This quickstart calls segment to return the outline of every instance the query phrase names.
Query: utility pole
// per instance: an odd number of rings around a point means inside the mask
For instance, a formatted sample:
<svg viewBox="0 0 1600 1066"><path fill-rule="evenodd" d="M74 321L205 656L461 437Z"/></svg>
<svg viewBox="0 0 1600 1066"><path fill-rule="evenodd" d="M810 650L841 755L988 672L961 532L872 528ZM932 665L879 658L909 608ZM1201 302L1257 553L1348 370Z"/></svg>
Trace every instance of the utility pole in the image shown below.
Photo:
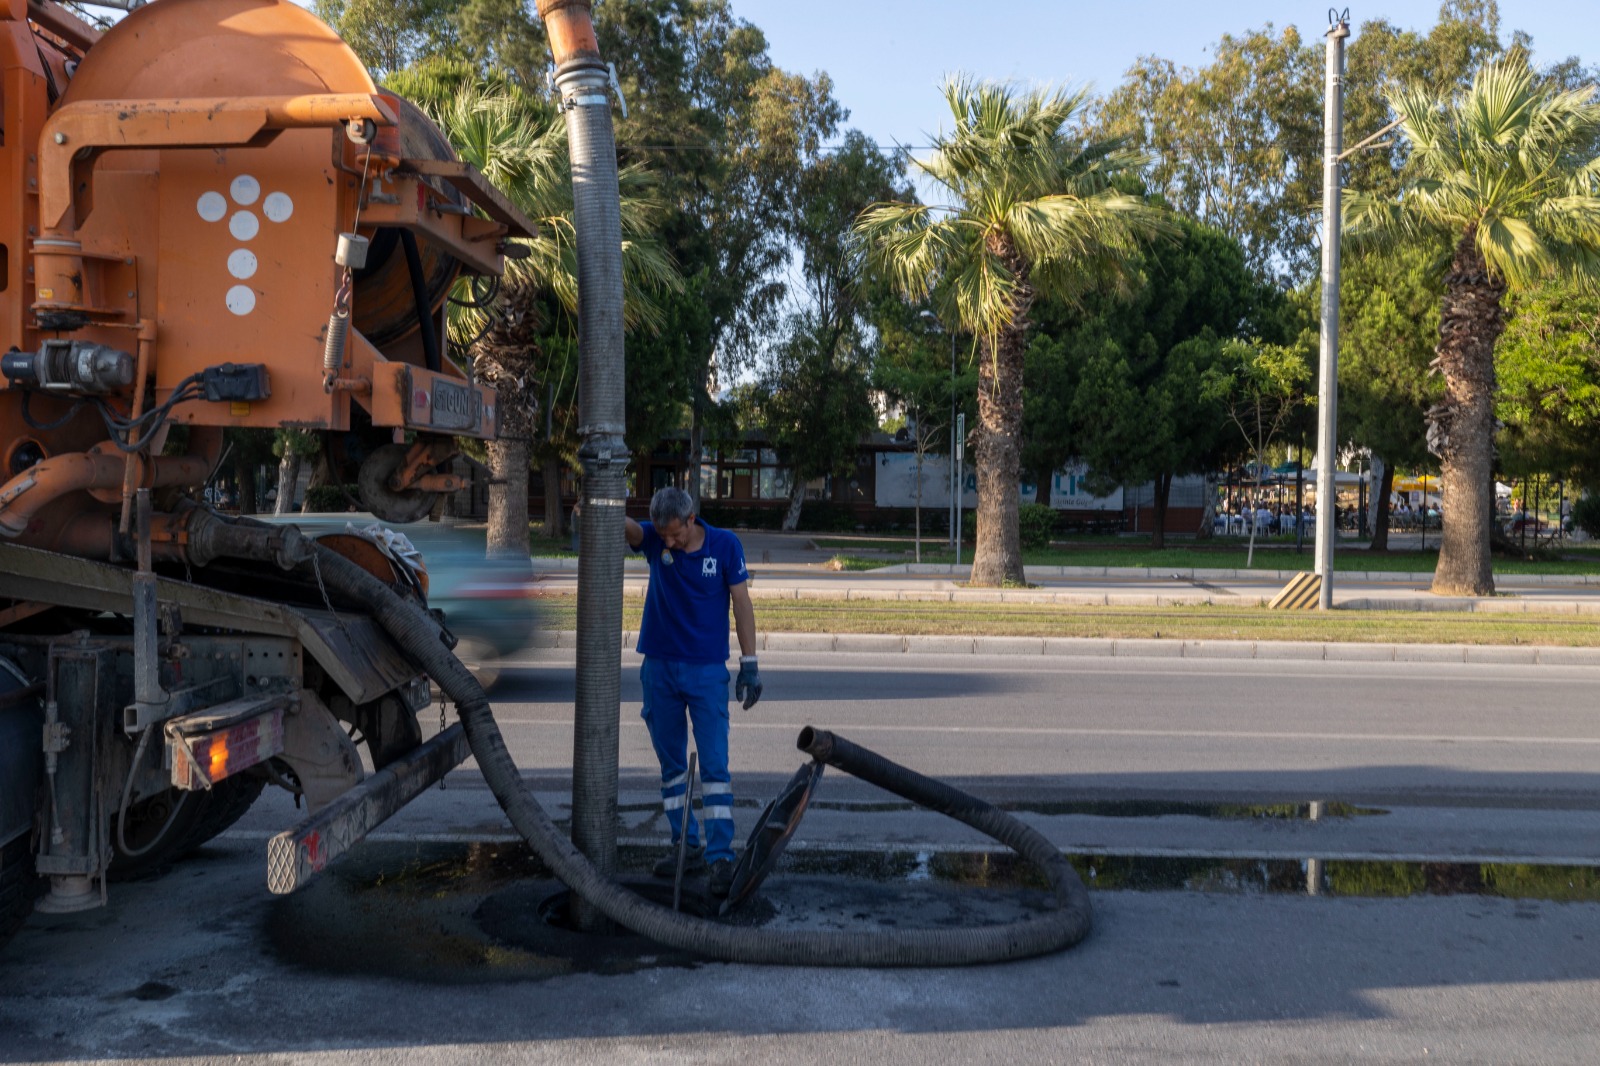
<svg viewBox="0 0 1600 1066"><path fill-rule="evenodd" d="M1333 605L1333 553L1336 534L1337 370L1339 315L1341 192L1339 167L1342 143L1342 82L1344 70L1344 44L1349 35L1348 8L1342 14L1329 10L1333 21L1327 33L1325 80L1325 123L1321 319L1319 365L1318 456L1315 571L1321 578L1318 608L1329 611Z"/></svg>
<svg viewBox="0 0 1600 1066"><path fill-rule="evenodd" d="M959 510L960 481L955 461L957 446L956 406L956 341L955 330L950 330L950 413L951 419L950 478L951 498L949 519L947 526L952 548L959 552L959 540L956 532L957 518Z"/></svg>

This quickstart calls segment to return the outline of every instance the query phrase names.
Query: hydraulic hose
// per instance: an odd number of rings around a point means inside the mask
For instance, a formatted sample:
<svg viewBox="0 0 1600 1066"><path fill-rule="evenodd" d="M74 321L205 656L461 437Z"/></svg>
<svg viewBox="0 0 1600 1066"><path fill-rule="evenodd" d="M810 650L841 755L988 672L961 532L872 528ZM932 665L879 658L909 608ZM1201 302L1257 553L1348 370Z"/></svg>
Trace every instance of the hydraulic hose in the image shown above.
<svg viewBox="0 0 1600 1066"><path fill-rule="evenodd" d="M561 832L529 792L505 744L484 690L444 645L439 623L417 604L403 598L352 561L302 536L296 528L228 520L200 511L190 541L222 554L282 565L313 566L327 586L365 605L375 620L456 706L473 754L492 791L516 829L562 882L606 917L659 943L727 961L763 964L872 967L963 965L1021 959L1064 949L1082 940L1090 928L1090 906L1085 888L1072 867L1044 837L982 801L909 770L830 733L807 728L800 737L801 748L843 770L919 804L958 819L1013 848L1046 871L1057 906L1044 916L1008 925L975 928L852 932L776 931L726 925L677 913L647 900L609 879Z"/></svg>
<svg viewBox="0 0 1600 1066"><path fill-rule="evenodd" d="M442 365L439 337L428 296L427 285L418 242L415 233L408 229L402 229L401 240L415 306L424 354L425 368L436 373L441 371Z"/></svg>

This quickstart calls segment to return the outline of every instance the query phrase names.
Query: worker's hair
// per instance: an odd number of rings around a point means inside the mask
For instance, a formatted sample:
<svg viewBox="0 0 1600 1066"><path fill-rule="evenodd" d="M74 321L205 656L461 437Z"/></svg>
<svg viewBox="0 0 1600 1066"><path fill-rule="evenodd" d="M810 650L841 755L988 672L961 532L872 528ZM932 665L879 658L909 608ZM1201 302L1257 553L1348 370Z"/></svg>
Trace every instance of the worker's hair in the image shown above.
<svg viewBox="0 0 1600 1066"><path fill-rule="evenodd" d="M695 515L694 501L684 490L669 486L657 490L652 497L649 512L652 523L658 527L675 521L686 523Z"/></svg>

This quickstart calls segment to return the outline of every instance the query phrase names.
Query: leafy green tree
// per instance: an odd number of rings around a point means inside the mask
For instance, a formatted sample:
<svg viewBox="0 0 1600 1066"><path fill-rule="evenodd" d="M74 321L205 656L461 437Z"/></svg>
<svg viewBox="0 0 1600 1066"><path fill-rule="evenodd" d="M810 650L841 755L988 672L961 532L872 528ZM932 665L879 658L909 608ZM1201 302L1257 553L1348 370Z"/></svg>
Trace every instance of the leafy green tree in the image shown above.
<svg viewBox="0 0 1600 1066"><path fill-rule="evenodd" d="M782 339L763 354L760 379L766 399L758 405L770 437L793 466L790 503L783 528L796 528L803 504L806 480L828 474L842 474L852 469L861 438L873 428L877 419L867 396L876 338L866 325L861 259L851 241L853 220L872 203L911 193L899 180L900 165L857 131L849 131L837 151L821 152L818 145L796 148L808 157L794 184L792 210L783 223L793 242L801 284L793 288L795 309L787 316Z"/></svg>
<svg viewBox="0 0 1600 1066"><path fill-rule="evenodd" d="M1226 431L1226 419L1217 397L1207 395L1202 386L1222 356L1223 341L1261 336L1274 343L1283 340L1283 314L1275 291L1259 283L1248 269L1241 245L1215 228L1180 218L1178 239L1148 248L1135 263L1145 284L1126 296L1098 296L1086 301L1076 326L1059 334L1074 355L1076 380L1071 401L1072 436L1091 471L1105 486L1154 484L1154 545L1163 546L1169 489L1175 477L1212 470L1237 449Z"/></svg>
<svg viewBox="0 0 1600 1066"><path fill-rule="evenodd" d="M1428 372L1438 335L1439 307L1434 249L1423 245L1397 247L1389 250L1359 249L1346 258L1341 277L1341 322L1339 368L1339 438L1365 446L1381 466L1381 476L1373 488L1376 509L1370 550L1387 551L1390 497L1397 467L1428 464L1424 415L1440 394L1439 379Z"/></svg>
<svg viewBox="0 0 1600 1066"><path fill-rule="evenodd" d="M1564 281L1547 282L1513 298L1508 324L1495 350L1499 393L1495 414L1505 426L1499 442L1504 470L1520 476L1544 471L1592 488L1600 488L1600 295L1593 286Z"/></svg>
<svg viewBox="0 0 1600 1066"><path fill-rule="evenodd" d="M869 399L869 355L863 348L864 336L856 330L838 334L814 313L796 313L785 322L785 334L767 355L767 365L760 379L754 407L769 439L792 470L791 497L782 528L793 530L799 521L806 480L828 475L843 476L853 471L860 442L876 423L876 413Z"/></svg>
<svg viewBox="0 0 1600 1066"><path fill-rule="evenodd" d="M1196 71L1153 56L1141 57L1097 109L1093 124L1106 136L1121 137L1150 154L1143 175L1149 189L1180 212L1215 227L1243 246L1248 266L1261 277L1295 282L1315 271L1317 217L1306 208L1321 196L1322 50L1306 44L1293 26L1276 33L1270 25L1238 36L1224 35L1212 49L1212 62Z"/></svg>
<svg viewBox="0 0 1600 1066"><path fill-rule="evenodd" d="M1445 378L1446 394L1427 413L1429 448L1441 458L1445 506L1441 552L1432 587L1437 593L1483 595L1494 590L1489 550L1492 516L1495 378L1494 347L1504 328L1504 295L1562 273L1594 271L1600 260L1600 158L1591 155L1600 115L1592 90L1556 91L1540 87L1523 54L1514 54L1481 69L1466 92L1444 100L1413 84L1390 98L1412 148L1407 180L1398 197L1356 192L1347 198L1346 212L1352 231L1396 243L1447 236L1454 248L1441 307L1440 341L1434 365Z"/></svg>
<svg viewBox="0 0 1600 1066"><path fill-rule="evenodd" d="M1078 435L1081 428L1073 419L1073 402L1078 390L1080 366L1065 338L1044 321L1035 335L1030 338L1025 357L1025 375L1029 385L1024 397L1022 468L1029 473L1037 486L1036 503L1048 505L1054 473L1085 452Z"/></svg>
<svg viewBox="0 0 1600 1066"><path fill-rule="evenodd" d="M456 49L458 34L454 14L461 0L315 0L311 7L316 15L336 30L377 79L398 71L419 59L450 53Z"/></svg>
<svg viewBox="0 0 1600 1066"><path fill-rule="evenodd" d="M671 401L688 405L691 421L689 492L699 494L699 461L709 424L719 419L714 384L750 367L763 339L780 321L786 288L781 279L789 254L787 221L804 164L833 133L844 116L825 73L807 80L774 67L761 30L735 16L728 0L619 0L597 7L597 31L602 53L615 62L631 110L616 126L620 160L647 163L669 208L659 238L689 282L692 302L668 314L688 332L663 332L634 342L629 356L639 365L658 366Z"/></svg>
<svg viewBox="0 0 1600 1066"><path fill-rule="evenodd" d="M1266 453L1299 407L1305 402L1305 386L1313 377L1306 350L1299 346L1269 344L1232 338L1221 342L1217 357L1203 376L1202 394L1221 405L1231 426L1239 432L1259 471L1267 469ZM1246 566L1253 566L1256 523L1251 520Z"/></svg>
<svg viewBox="0 0 1600 1066"><path fill-rule="evenodd" d="M953 463L952 439L957 412L976 420L971 404L976 384L976 369L971 360L968 342L946 331L927 306L909 303L884 285L871 285L868 289L869 323L878 340L872 373L872 387L905 414L904 426L915 449L919 492L915 503L916 559L919 563L923 522L921 495L924 468L929 453L945 455L948 463Z"/></svg>
<svg viewBox="0 0 1600 1066"><path fill-rule="evenodd" d="M1361 23L1347 50L1343 108L1347 143L1352 145L1382 129L1397 118L1387 96L1398 84L1418 84L1441 96L1466 89L1474 72L1503 51L1499 36L1500 17L1496 0L1447 0L1440 7L1438 22L1426 34L1400 29L1382 18ZM1344 185L1373 193L1398 194L1405 157L1403 142L1387 137L1350 157L1345 166Z"/></svg>
<svg viewBox="0 0 1600 1066"><path fill-rule="evenodd" d="M976 457L979 496L978 535L971 580L982 587L1025 583L1018 528L1024 361L1031 308L1037 292L1080 290L1085 274L1104 270L1132 251L1140 238L1164 232L1168 225L1157 210L1113 184L1140 161L1115 142L1080 139L1068 131L1082 116L1088 95L1044 89L1024 91L958 77L946 84L945 95L955 125L937 137L932 159L915 165L950 199L949 205L878 204L863 214L856 227L870 257L899 290L915 301L932 297L940 318L981 339Z"/></svg>
<svg viewBox="0 0 1600 1066"><path fill-rule="evenodd" d="M577 304L576 250L565 124L552 108L507 84L495 89L473 84L445 100L424 100L462 159L478 168L537 224L538 234L523 243L528 255L509 261L497 306L459 308L452 326L457 337L470 337L475 373L499 392L500 434L488 447L490 494L489 553L525 553L528 523L527 490L530 450L541 437L537 412L560 402L565 415L562 428L569 430L576 375L573 315ZM651 236L659 208L650 195L647 177L636 167L621 173L625 317L630 327L660 325L651 294L681 287L675 269ZM559 532L558 459L566 442L554 438L552 412L547 409L541 459L546 479L546 533ZM475 286L462 285L467 304L483 304Z"/></svg>

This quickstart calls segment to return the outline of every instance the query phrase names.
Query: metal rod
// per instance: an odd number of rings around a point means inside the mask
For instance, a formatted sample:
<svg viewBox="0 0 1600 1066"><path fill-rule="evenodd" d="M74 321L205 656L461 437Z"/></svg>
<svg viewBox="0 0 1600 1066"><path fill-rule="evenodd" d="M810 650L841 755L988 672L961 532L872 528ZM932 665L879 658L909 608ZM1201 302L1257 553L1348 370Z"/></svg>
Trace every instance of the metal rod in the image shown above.
<svg viewBox="0 0 1600 1066"><path fill-rule="evenodd" d="M1403 124L1404 119L1396 119L1371 135L1339 154L1337 158L1341 161L1358 151L1372 144L1379 138Z"/></svg>
<svg viewBox="0 0 1600 1066"><path fill-rule="evenodd" d="M692 816L694 788L697 771L697 753L690 753L688 758L685 802L680 822L679 842L674 883L672 908L675 913L680 909L681 890L686 860L689 820Z"/></svg>
<svg viewBox="0 0 1600 1066"><path fill-rule="evenodd" d="M1319 609L1328 610L1333 607L1333 556L1335 536L1335 511L1337 439L1337 358L1339 337L1340 231L1341 198L1339 164L1342 136L1342 79L1344 67L1344 43L1350 34L1348 24L1342 17L1328 30L1325 73L1325 123L1321 323L1319 364L1318 459L1315 572L1322 577L1319 596Z"/></svg>

